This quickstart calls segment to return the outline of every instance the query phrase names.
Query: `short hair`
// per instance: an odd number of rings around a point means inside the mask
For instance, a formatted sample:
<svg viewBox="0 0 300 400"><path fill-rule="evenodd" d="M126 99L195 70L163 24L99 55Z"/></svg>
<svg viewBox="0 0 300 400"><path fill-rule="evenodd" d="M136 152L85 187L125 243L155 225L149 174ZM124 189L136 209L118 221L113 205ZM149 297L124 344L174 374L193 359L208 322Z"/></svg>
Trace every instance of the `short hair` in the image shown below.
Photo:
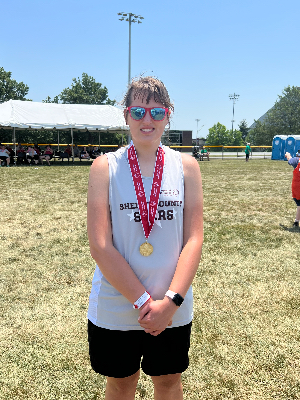
<svg viewBox="0 0 300 400"><path fill-rule="evenodd" d="M163 82L156 78L151 76L147 77L140 77L132 80L131 84L128 87L127 91L121 104L123 104L126 108L130 106L133 100L138 99L146 100L146 104L148 104L152 98L155 102L160 103L170 110L174 111L174 106L171 101L167 90Z"/></svg>

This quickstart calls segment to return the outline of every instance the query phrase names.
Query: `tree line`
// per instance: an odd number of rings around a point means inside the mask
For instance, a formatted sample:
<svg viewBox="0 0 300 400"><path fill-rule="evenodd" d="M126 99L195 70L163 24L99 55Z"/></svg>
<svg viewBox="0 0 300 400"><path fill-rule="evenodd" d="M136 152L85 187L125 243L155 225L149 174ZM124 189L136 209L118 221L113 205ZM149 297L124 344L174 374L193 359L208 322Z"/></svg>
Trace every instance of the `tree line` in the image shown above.
<svg viewBox="0 0 300 400"><path fill-rule="evenodd" d="M255 120L254 124L248 127L246 120L242 120L238 126L237 130L229 130L219 122L209 129L209 133L206 139L206 145L241 146L248 142L256 146L272 145L273 137L277 135L300 135L300 87L293 86L289 86L283 89L282 95L279 95L274 105L267 113L263 120ZM71 86L64 89L52 99L49 95L43 102L47 103L115 105L116 101L112 100L108 97L108 89L86 73L83 73L81 78L73 78ZM12 78L12 73L5 71L3 67L0 67L0 103L10 100L23 100L32 101L26 97L30 88L24 82L18 82ZM22 130L17 131L18 139L25 142L56 142L57 132L53 131ZM77 143L97 143L98 138L98 134L91 132L85 132L79 131L75 133ZM121 140L121 135L111 133L103 135L103 144L120 144ZM0 141L5 142L11 140L11 132L4 129L0 129ZM70 137L70 133L62 131L62 136Z"/></svg>
<svg viewBox="0 0 300 400"><path fill-rule="evenodd" d="M117 102L109 98L107 88L86 73L83 73L81 78L73 78L70 87L63 89L61 93L53 97L53 99L49 96L42 102L46 103L77 104L108 105L113 105ZM29 86L22 82L18 82L12 78L12 73L5 71L3 67L0 67L0 103L10 100L21 100L32 101L26 97L29 90ZM58 130L41 130L25 129L16 131L17 141L28 143L56 143L58 136ZM82 131L78 130L73 132L74 140L77 144L98 144L99 140L99 133ZM121 144L122 140L122 135L117 133L109 132L103 132L101 135L101 144ZM10 130L4 129L0 129L0 142L12 142L12 135ZM71 135L70 131L63 130L59 132L61 143L67 143L71 142Z"/></svg>
<svg viewBox="0 0 300 400"><path fill-rule="evenodd" d="M219 122L209 129L209 135L207 136L206 143L208 145L241 146L248 142L257 146L272 145L273 137L279 135L300 135L300 87L293 86L289 86L283 89L282 95L279 95L274 105L266 114L263 120L255 120L251 128L247 126L246 120L241 121L238 130L229 130Z"/></svg>

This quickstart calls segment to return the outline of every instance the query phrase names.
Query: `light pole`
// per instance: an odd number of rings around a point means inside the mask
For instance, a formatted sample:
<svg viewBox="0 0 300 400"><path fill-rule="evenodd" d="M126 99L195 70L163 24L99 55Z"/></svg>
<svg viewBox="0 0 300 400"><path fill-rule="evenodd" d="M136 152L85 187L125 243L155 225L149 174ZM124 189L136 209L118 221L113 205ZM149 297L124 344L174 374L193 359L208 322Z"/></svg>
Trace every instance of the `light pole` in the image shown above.
<svg viewBox="0 0 300 400"><path fill-rule="evenodd" d="M117 14L122 17L118 19L121 21L123 21L124 20L129 22L129 52L128 71L128 84L130 84L131 78L131 23L136 23L140 24L144 18L142 16L131 13L127 13L121 12ZM124 18L127 17L126 19Z"/></svg>
<svg viewBox="0 0 300 400"><path fill-rule="evenodd" d="M196 144L198 147L198 124L200 120L201 119L195 119L196 123L197 121L197 125L196 140Z"/></svg>
<svg viewBox="0 0 300 400"><path fill-rule="evenodd" d="M199 145L198 140L198 135L199 129L198 128L198 124L201 119L195 119L195 120L197 123L197 128L196 141L196 145ZM201 130L204 125L203 124L200 128L200 130Z"/></svg>
<svg viewBox="0 0 300 400"><path fill-rule="evenodd" d="M233 133L233 123L235 122L234 119L234 106L236 101L238 100L239 96L239 95L234 93L233 95L229 95L229 99L233 101L233 118L231 122L232 122L232 135Z"/></svg>

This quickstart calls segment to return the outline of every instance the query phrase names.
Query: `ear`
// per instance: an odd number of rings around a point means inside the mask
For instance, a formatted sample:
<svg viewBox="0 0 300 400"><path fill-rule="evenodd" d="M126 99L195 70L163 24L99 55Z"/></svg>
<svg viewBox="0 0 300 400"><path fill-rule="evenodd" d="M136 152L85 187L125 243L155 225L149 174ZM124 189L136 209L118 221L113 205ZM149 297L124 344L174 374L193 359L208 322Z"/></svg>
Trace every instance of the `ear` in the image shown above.
<svg viewBox="0 0 300 400"><path fill-rule="evenodd" d="M126 109L124 109L123 114L124 114L124 118L126 123L126 125L128 125L127 120L128 114L128 110Z"/></svg>

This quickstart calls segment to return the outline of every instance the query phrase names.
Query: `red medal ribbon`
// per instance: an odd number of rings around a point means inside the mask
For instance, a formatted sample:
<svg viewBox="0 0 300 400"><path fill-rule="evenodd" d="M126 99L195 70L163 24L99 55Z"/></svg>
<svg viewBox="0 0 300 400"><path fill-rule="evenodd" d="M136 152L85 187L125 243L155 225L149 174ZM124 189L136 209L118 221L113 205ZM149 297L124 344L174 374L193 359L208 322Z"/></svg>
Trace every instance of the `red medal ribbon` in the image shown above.
<svg viewBox="0 0 300 400"><path fill-rule="evenodd" d="M145 192L137 156L134 144L132 142L128 150L128 159L136 195L140 213L143 228L146 239L148 239L154 224L155 217L158 205L160 191L162 179L164 163L164 151L161 145L158 147L151 190L150 196L149 209L148 210Z"/></svg>

